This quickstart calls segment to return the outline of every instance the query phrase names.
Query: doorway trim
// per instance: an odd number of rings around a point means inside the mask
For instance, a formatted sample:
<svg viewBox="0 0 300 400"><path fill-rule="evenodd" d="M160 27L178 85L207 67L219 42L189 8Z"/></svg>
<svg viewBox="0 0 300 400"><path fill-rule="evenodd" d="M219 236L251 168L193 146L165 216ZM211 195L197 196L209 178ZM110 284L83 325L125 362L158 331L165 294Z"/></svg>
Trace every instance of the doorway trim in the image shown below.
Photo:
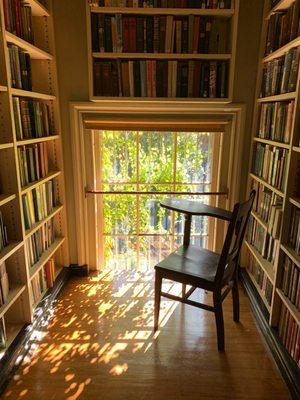
<svg viewBox="0 0 300 400"><path fill-rule="evenodd" d="M230 210L235 203L242 199L240 195L242 151L245 122L245 106L241 104L206 104L196 101L192 102L160 100L155 101L129 100L105 100L95 103L90 102L70 103L72 165L75 194L75 205L76 209L75 216L77 257L79 266L86 264L95 269L95 256L96 230L95 221L91 216L89 209L95 207L94 201L86 196L87 182L88 182L86 165L87 159L85 152L85 128L91 129L94 125L101 129L120 129L129 126L132 130L132 124L137 123L137 131L139 127L139 121L145 125L149 121L164 122L169 119L173 130L177 125L187 124L187 130L194 126L210 126L223 125L225 134L225 140L230 140L228 159L229 164L227 186L229 193L226 205ZM94 162L90 158L88 162Z"/></svg>

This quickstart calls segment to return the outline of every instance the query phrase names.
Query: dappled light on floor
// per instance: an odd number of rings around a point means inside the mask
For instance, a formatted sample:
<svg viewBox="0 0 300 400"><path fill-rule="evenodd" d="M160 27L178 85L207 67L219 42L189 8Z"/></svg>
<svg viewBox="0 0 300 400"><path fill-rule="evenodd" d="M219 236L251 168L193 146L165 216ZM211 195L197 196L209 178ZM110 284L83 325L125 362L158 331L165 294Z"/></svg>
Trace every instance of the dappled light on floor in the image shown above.
<svg viewBox="0 0 300 400"><path fill-rule="evenodd" d="M153 310L154 306L153 271L140 271L107 271L95 273L88 278L75 278L70 281L56 304L49 322L40 330L34 332L29 352L3 396L6 399L102 399L106 400L128 399L139 400L154 399L179 400L196 398L244 398L261 399L270 389L274 391L273 399L288 399L287 392L261 340L249 311L247 300L243 297L241 306L243 324L232 323L231 302L226 299L225 314L226 338L226 353L219 353L216 349L216 336L213 314L162 298L159 330L153 335ZM181 285L165 281L163 290L176 295L181 294ZM206 293L196 291L193 299L206 300Z"/></svg>

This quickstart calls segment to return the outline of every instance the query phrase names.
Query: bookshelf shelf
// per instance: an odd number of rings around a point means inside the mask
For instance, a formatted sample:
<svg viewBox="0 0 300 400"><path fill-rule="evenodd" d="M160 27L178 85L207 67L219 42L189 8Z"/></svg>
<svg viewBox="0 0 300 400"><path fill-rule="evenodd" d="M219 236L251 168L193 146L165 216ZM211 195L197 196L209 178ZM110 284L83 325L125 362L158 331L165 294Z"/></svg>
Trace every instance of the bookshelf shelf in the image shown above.
<svg viewBox="0 0 300 400"><path fill-rule="evenodd" d="M45 177L35 182L34 182L23 188L22 189L21 194L23 195L35 188L57 177L61 174L61 171L54 171L52 172L51 172Z"/></svg>
<svg viewBox="0 0 300 400"><path fill-rule="evenodd" d="M51 220L53 218L64 209L62 205L58 205L60 206L55 207L53 211L47 217L41 221L35 224L34 225L31 229L26 230L25 235L25 239L27 239L47 222Z"/></svg>
<svg viewBox="0 0 300 400"><path fill-rule="evenodd" d="M166 101L171 102L175 102L179 100L183 100L186 102L190 102L190 103L194 102L197 103L201 102L208 103L217 103L226 104L231 102L232 101L228 98L185 98L175 97L177 98L171 97L172 98L166 97L119 97L117 98L123 102L130 101L130 102L135 101L144 101L155 102L159 103L160 102L165 103ZM116 97L92 96L90 100L95 102L104 101L110 101L108 100L115 101Z"/></svg>
<svg viewBox="0 0 300 400"><path fill-rule="evenodd" d="M21 242L13 242L11 243L3 249L0 253L0 264L1 264L5 261L11 256L18 250L23 246L23 242L19 241Z"/></svg>
<svg viewBox="0 0 300 400"><path fill-rule="evenodd" d="M8 195L0 194L0 206L2 206L12 201L16 198L16 195L14 194Z"/></svg>
<svg viewBox="0 0 300 400"><path fill-rule="evenodd" d="M290 145L286 143L275 141L268 139L266 139L255 137L252 139L256 142L258 142L271 145L277 147L288 149L290 149Z"/></svg>
<svg viewBox="0 0 300 400"><path fill-rule="evenodd" d="M290 92L288 93L280 94L272 96L267 97L259 98L257 100L258 103L271 102L283 101L288 100L292 100L296 98L297 93L295 92Z"/></svg>
<svg viewBox="0 0 300 400"><path fill-rule="evenodd" d="M40 259L34 266L30 267L30 279L32 279L51 258L61 246L64 242L66 238L59 238L54 241L54 242L42 255Z"/></svg>
<svg viewBox="0 0 300 400"><path fill-rule="evenodd" d="M257 181L262 184L266 187L273 191L275 193L279 196L284 197L284 193L280 190L274 187L268 183L263 179L259 177L252 173L250 173L251 178L255 179Z"/></svg>
<svg viewBox="0 0 300 400"><path fill-rule="evenodd" d="M286 245L281 244L281 248L290 259L300 268L300 257L293 249Z"/></svg>
<svg viewBox="0 0 300 400"><path fill-rule="evenodd" d="M265 297L264 293L263 292L250 272L248 275L256 289L265 306L269 313L271 312L271 308Z"/></svg>
<svg viewBox="0 0 300 400"><path fill-rule="evenodd" d="M290 203L299 208L300 208L300 199L298 198L292 197L291 196L289 200L290 202Z"/></svg>
<svg viewBox="0 0 300 400"><path fill-rule="evenodd" d="M293 148L293 152L294 151L298 153L300 153L300 147L298 146L294 146Z"/></svg>
<svg viewBox="0 0 300 400"><path fill-rule="evenodd" d="M268 277L272 284L274 284L274 278L275 274L273 266L273 264L264 259L254 247L246 241L245 242L245 243L249 250L252 254L260 266L264 271Z"/></svg>
<svg viewBox="0 0 300 400"><path fill-rule="evenodd" d="M52 55L28 42L11 33L7 31L5 33L6 40L9 44L13 44L16 45L28 53L32 59L47 60L51 60L53 59Z"/></svg>
<svg viewBox="0 0 300 400"><path fill-rule="evenodd" d="M229 18L233 16L236 10L232 9L194 9L190 8L186 9L182 8L149 8L119 7L91 7L91 13L111 14L115 14L150 15L163 15L186 16L190 15L207 16L211 16Z"/></svg>
<svg viewBox="0 0 300 400"><path fill-rule="evenodd" d="M0 92L7 92L8 88L7 90L7 86L0 85Z"/></svg>
<svg viewBox="0 0 300 400"><path fill-rule="evenodd" d="M277 288L276 291L279 296L285 305L286 306L296 322L300 327L300 312L295 306L283 292L281 289Z"/></svg>
<svg viewBox="0 0 300 400"><path fill-rule="evenodd" d="M24 291L26 287L25 285L15 285L10 288L7 300L6 301L0 308L0 319L14 303L18 298Z"/></svg>
<svg viewBox="0 0 300 400"><path fill-rule="evenodd" d="M293 4L295 0L280 0L277 5L272 8L269 13L267 17L268 19L270 16L270 15L276 12L279 12L287 9Z"/></svg>
<svg viewBox="0 0 300 400"><path fill-rule="evenodd" d="M5 149L13 148L14 144L12 143L2 143L4 144L0 144L0 150Z"/></svg>
<svg viewBox="0 0 300 400"><path fill-rule="evenodd" d="M288 43L275 51L267 56L263 59L263 62L268 62L276 58L282 57L284 55L291 49L300 45L300 37L297 37L297 38Z"/></svg>
<svg viewBox="0 0 300 400"><path fill-rule="evenodd" d="M17 336L23 327L23 324L17 323L7 323L6 326L6 348L8 348Z"/></svg>
<svg viewBox="0 0 300 400"><path fill-rule="evenodd" d="M104 59L108 59L106 58L113 59L163 59L178 60L182 59L189 60L231 60L231 54L197 54L189 53L185 54L177 53L112 53L107 53L93 53L93 58Z"/></svg>
<svg viewBox="0 0 300 400"><path fill-rule="evenodd" d="M268 230L268 225L265 221L264 222L261 218L255 211L252 211L251 214L259 223L265 230Z"/></svg>
<svg viewBox="0 0 300 400"><path fill-rule="evenodd" d="M37 0L26 0L26 3L30 5L32 11L32 15L36 17L49 17L50 15L50 13L48 9L42 4Z"/></svg>
<svg viewBox="0 0 300 400"><path fill-rule="evenodd" d="M49 101L54 100L56 100L56 96L48 94L41 93L30 91L23 90L21 89L11 88L11 90L10 90L12 95L20 97L27 97L36 99Z"/></svg>
<svg viewBox="0 0 300 400"><path fill-rule="evenodd" d="M60 139L60 135L51 135L53 136L40 137L36 138L28 139L17 141L17 146L22 146L30 144L36 144L38 143L51 141Z"/></svg>

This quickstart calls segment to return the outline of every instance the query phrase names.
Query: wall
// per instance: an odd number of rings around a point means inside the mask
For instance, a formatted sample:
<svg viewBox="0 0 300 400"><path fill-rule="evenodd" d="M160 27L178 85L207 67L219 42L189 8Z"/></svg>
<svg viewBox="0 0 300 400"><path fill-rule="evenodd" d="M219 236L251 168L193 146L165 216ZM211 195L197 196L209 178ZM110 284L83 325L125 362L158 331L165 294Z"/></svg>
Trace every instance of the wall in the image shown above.
<svg viewBox="0 0 300 400"><path fill-rule="evenodd" d="M72 157L69 143L71 135L69 117L69 101L88 101L87 41L86 36L86 0L53 0L54 19L58 68L58 75L60 94L60 100L62 120L62 132L65 169L66 202L71 263L77 263L75 228L75 220L74 191L72 173ZM256 73L258 61L259 42L261 27L263 0L240 0L240 15L238 31L236 66L234 97L234 102L246 103L246 125L245 132L242 132L244 139L244 149L242 170L243 182L241 190L241 198L245 195L248 166L249 152L251 137L252 115L255 91Z"/></svg>

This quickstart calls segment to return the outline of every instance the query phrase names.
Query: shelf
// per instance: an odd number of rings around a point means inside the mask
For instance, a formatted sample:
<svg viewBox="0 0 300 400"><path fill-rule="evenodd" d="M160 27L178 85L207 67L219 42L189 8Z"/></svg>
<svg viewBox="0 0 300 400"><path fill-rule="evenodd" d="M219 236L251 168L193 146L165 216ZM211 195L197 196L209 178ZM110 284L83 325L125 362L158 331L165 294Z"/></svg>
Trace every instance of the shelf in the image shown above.
<svg viewBox="0 0 300 400"><path fill-rule="evenodd" d="M300 268L300 257L292 248L287 245L285 245L281 244L281 248L288 257Z"/></svg>
<svg viewBox="0 0 300 400"><path fill-rule="evenodd" d="M273 7L270 11L268 15L268 19L270 16L270 15L276 12L282 11L287 9L293 4L295 0L280 0L277 5Z"/></svg>
<svg viewBox="0 0 300 400"><path fill-rule="evenodd" d="M0 85L0 92L7 92L8 88L7 90L7 86Z"/></svg>
<svg viewBox="0 0 300 400"><path fill-rule="evenodd" d="M283 101L288 100L292 100L296 98L296 92L290 92L288 93L280 94L272 96L260 98L257 99L258 104L259 103L270 102Z"/></svg>
<svg viewBox="0 0 300 400"><path fill-rule="evenodd" d="M190 15L209 16L216 16L220 17L229 18L234 15L234 9L202 9L164 8L146 8L138 7L140 8L126 7L91 7L91 13L114 14L130 14L153 15L171 15L186 16Z"/></svg>
<svg viewBox="0 0 300 400"><path fill-rule="evenodd" d="M265 139L257 137L254 137L254 141L271 145L275 147L278 147L288 149L290 148L290 145L286 143L275 141L274 141L270 139Z"/></svg>
<svg viewBox="0 0 300 400"><path fill-rule="evenodd" d="M5 33L6 40L9 44L13 44L16 45L29 54L32 59L47 60L51 60L53 59L52 55L28 42L11 33L7 31Z"/></svg>
<svg viewBox="0 0 300 400"><path fill-rule="evenodd" d="M0 150L6 149L13 148L14 144L13 146L13 143L2 143L4 144L0 144Z"/></svg>
<svg viewBox="0 0 300 400"><path fill-rule="evenodd" d="M273 191L276 194L282 197L284 197L284 193L280 190L274 187L268 183L263 179L252 173L250 173L250 176L254 179L262 184L266 187Z"/></svg>
<svg viewBox="0 0 300 400"><path fill-rule="evenodd" d="M293 151L300 153L300 147L298 146L293 146Z"/></svg>
<svg viewBox="0 0 300 400"><path fill-rule="evenodd" d="M43 17L41 16L48 17L50 16L50 14L46 7L37 0L26 0L26 4L30 5L32 13L32 16L39 17Z"/></svg>
<svg viewBox="0 0 300 400"><path fill-rule="evenodd" d="M288 43L275 51L264 58L263 61L264 63L283 56L291 49L300 45L300 37L297 37L297 38Z"/></svg>
<svg viewBox="0 0 300 400"><path fill-rule="evenodd" d="M268 228L268 223L262 220L258 213L257 213L254 211L252 211L251 214L259 223L267 232Z"/></svg>
<svg viewBox="0 0 300 400"><path fill-rule="evenodd" d="M121 53L113 52L107 53L109 52L96 53L92 53L93 58L102 59L147 59L145 60L154 59L173 59L177 60L178 59L193 60L197 59L202 60L231 60L231 54L201 54L187 53L183 54L179 53Z"/></svg>
<svg viewBox="0 0 300 400"><path fill-rule="evenodd" d="M16 195L14 194L10 195L0 194L0 206L2 206L12 201L16 198Z"/></svg>
<svg viewBox="0 0 300 400"><path fill-rule="evenodd" d="M300 312L297 308L289 299L283 292L281 289L277 288L276 291L283 302L293 317L297 323L299 326L300 324Z"/></svg>
<svg viewBox="0 0 300 400"><path fill-rule="evenodd" d="M274 268L272 263L264 259L254 247L246 241L245 242L245 243L247 247L260 266L266 274L273 285L274 285L274 279L275 275Z"/></svg>
<svg viewBox="0 0 300 400"><path fill-rule="evenodd" d="M36 138L26 139L18 141L17 142L17 146L22 146L30 144L34 144L44 142L60 139L60 135L49 135L51 136L40 137Z"/></svg>
<svg viewBox="0 0 300 400"><path fill-rule="evenodd" d="M299 208L300 208L300 199L298 198L291 197L289 200L290 202L291 203L295 206Z"/></svg>
<svg viewBox="0 0 300 400"><path fill-rule="evenodd" d="M23 246L23 242L13 242L9 244L0 252L0 264L1 264Z"/></svg>
<svg viewBox="0 0 300 400"><path fill-rule="evenodd" d="M269 313L271 312L271 308L269 304L266 299L264 292L263 292L254 278L250 272L246 269L248 275L251 280L251 281L255 287L258 293Z"/></svg>
<svg viewBox="0 0 300 400"><path fill-rule="evenodd" d="M228 98L195 98L179 97L175 98L163 97L154 97L156 98L150 97L112 97L96 96L92 96L90 101L97 102L109 101L116 102L114 101L123 102L133 102L135 101L139 103L141 101L148 102L146 101L153 102L161 103L170 102L183 102L181 101L192 103L208 103L213 104L211 103L226 104L231 103L231 100Z"/></svg>
<svg viewBox="0 0 300 400"><path fill-rule="evenodd" d="M37 181L31 183L27 186L22 188L21 193L23 195L47 182L55 178L61 174L61 171L52 171L54 172L50 172L48 175L41 179Z"/></svg>
<svg viewBox="0 0 300 400"><path fill-rule="evenodd" d="M22 329L24 327L25 323L13 323L7 322L9 323L5 323L6 342L6 348L8 348L17 336Z"/></svg>
<svg viewBox="0 0 300 400"><path fill-rule="evenodd" d="M26 286L24 285L15 285L10 289L7 300L6 301L0 308L0 319L14 303L23 292L24 291Z"/></svg>
<svg viewBox="0 0 300 400"><path fill-rule="evenodd" d="M65 240L65 238L57 238L59 239L55 239L54 243L43 253L40 259L36 264L31 267L30 268L30 279L32 279L51 258L63 243Z"/></svg>
<svg viewBox="0 0 300 400"><path fill-rule="evenodd" d="M27 239L40 228L44 225L43 224L47 222L57 215L63 209L63 205L58 205L60 206L55 207L53 211L46 218L41 221L36 223L33 227L25 231L25 239Z"/></svg>
<svg viewBox="0 0 300 400"><path fill-rule="evenodd" d="M48 288L43 292L41 293L38 299L33 305L33 310L35 310L37 306L38 306L40 302L43 298L49 289ZM31 289L32 291L32 288Z"/></svg>
<svg viewBox="0 0 300 400"><path fill-rule="evenodd" d="M24 97L28 97L38 99L51 101L56 99L56 97L52 95L39 93L38 92L28 91L20 89L12 88L11 90L11 94L15 96Z"/></svg>

